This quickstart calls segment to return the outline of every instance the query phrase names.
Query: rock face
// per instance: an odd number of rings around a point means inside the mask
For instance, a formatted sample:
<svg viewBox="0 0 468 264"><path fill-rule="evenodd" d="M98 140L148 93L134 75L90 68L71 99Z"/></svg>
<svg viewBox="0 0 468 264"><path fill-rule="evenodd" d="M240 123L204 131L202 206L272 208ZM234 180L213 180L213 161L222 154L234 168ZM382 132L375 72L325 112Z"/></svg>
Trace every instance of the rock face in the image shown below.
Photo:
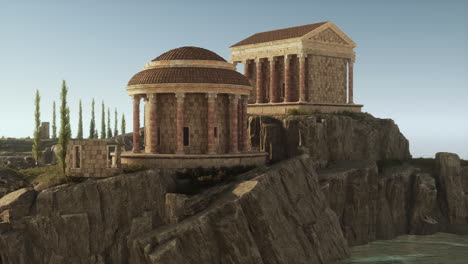
<svg viewBox="0 0 468 264"><path fill-rule="evenodd" d="M238 181L212 188L198 195L190 196L171 193L175 188L171 175L164 171L152 171L120 176L101 180L90 180L83 183L60 186L37 193L33 191L22 189L0 200L0 213L6 212L7 208L16 207L13 202L20 204L18 213L0 223L0 263L256 263L330 263L348 256L349 251L336 215L330 208L319 186L316 173L310 165L311 161L306 155L274 165L270 168L258 169L239 177Z"/></svg>
<svg viewBox="0 0 468 264"><path fill-rule="evenodd" d="M408 141L400 132L397 125L390 119L379 119L363 113L357 113L348 115L324 114L273 117L261 116L253 116L249 118L249 129L252 149L268 151L273 162L294 156L303 153L308 153L312 158L317 168L325 167L330 161L351 160L403 160L411 158Z"/></svg>
<svg viewBox="0 0 468 264"><path fill-rule="evenodd" d="M403 234L431 234L439 231L468 234L468 219L466 215L466 203L468 190L463 187L468 175L461 173L460 161L455 154L443 153L437 153L435 163L435 170L430 173L422 172L420 168L408 165L393 166L385 169L380 173L374 161L356 161L338 162L333 168L322 169L318 171L320 183L332 209L338 215L344 233L350 246L364 244L379 239L390 239Z"/></svg>

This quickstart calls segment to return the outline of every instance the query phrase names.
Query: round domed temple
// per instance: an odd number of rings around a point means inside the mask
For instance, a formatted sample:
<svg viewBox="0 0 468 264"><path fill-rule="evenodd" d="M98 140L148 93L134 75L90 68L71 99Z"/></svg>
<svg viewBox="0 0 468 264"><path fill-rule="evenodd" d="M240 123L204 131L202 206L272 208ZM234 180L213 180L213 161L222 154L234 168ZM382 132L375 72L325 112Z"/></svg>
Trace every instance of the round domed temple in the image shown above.
<svg viewBox="0 0 468 264"><path fill-rule="evenodd" d="M122 153L121 158L122 164L142 164L148 167L171 168L218 167L222 166L251 165L263 164L266 159L266 153L249 152L247 128L247 101L252 87L248 79L237 71L234 64L229 63L216 53L202 48L194 47L180 47L164 53L145 65L144 69L133 76L128 83L126 88L133 101L133 151ZM143 99L144 105L144 142L140 142L140 103Z"/></svg>

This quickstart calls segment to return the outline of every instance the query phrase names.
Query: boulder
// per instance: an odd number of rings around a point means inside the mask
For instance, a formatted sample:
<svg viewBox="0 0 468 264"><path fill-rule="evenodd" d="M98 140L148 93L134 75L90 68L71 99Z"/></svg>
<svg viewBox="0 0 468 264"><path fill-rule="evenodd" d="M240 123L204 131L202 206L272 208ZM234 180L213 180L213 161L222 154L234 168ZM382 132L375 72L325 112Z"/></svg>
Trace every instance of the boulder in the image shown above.
<svg viewBox="0 0 468 264"><path fill-rule="evenodd" d="M36 192L32 189L27 188L23 188L14 192L12 192L4 196L0 200L0 216L3 215L1 222L9 222L13 220L19 219L25 216L29 215L32 206L36 196Z"/></svg>

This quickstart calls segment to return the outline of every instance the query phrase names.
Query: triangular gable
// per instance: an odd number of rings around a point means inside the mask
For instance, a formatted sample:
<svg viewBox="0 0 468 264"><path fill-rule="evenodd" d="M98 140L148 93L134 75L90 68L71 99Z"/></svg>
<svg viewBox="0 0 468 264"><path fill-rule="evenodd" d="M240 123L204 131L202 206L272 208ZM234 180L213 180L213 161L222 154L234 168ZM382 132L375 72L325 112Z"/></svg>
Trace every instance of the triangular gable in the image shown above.
<svg viewBox="0 0 468 264"><path fill-rule="evenodd" d="M339 44L353 47L353 48L357 45L335 25L331 22L327 22L327 23L312 31L308 33L301 38L304 40L311 40L323 42Z"/></svg>

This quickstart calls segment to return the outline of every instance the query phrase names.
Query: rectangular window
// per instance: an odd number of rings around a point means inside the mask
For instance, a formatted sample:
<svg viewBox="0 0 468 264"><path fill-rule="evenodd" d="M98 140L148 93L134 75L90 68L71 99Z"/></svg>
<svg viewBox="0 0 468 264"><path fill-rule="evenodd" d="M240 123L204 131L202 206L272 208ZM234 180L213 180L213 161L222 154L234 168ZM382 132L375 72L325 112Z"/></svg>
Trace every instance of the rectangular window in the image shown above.
<svg viewBox="0 0 468 264"><path fill-rule="evenodd" d="M157 129L157 146L160 146L161 140L161 132L159 126Z"/></svg>
<svg viewBox="0 0 468 264"><path fill-rule="evenodd" d="M189 140L190 142L189 137L190 139L189 127L184 127L183 132L183 140L184 146L189 146L190 143Z"/></svg>
<svg viewBox="0 0 468 264"><path fill-rule="evenodd" d="M217 138L218 136L218 132L217 127L214 127L214 137Z"/></svg>
<svg viewBox="0 0 468 264"><path fill-rule="evenodd" d="M79 146L75 146L74 149L75 160L74 164L74 168L80 168L81 166L81 150L80 152L81 147Z"/></svg>
<svg viewBox="0 0 468 264"><path fill-rule="evenodd" d="M107 161L106 159L107 168L111 168L112 166L112 155L110 154L114 153L115 155L116 147L117 146L107 146Z"/></svg>
<svg viewBox="0 0 468 264"><path fill-rule="evenodd" d="M281 97L284 97L285 95L285 83L283 83L282 86L281 93Z"/></svg>

